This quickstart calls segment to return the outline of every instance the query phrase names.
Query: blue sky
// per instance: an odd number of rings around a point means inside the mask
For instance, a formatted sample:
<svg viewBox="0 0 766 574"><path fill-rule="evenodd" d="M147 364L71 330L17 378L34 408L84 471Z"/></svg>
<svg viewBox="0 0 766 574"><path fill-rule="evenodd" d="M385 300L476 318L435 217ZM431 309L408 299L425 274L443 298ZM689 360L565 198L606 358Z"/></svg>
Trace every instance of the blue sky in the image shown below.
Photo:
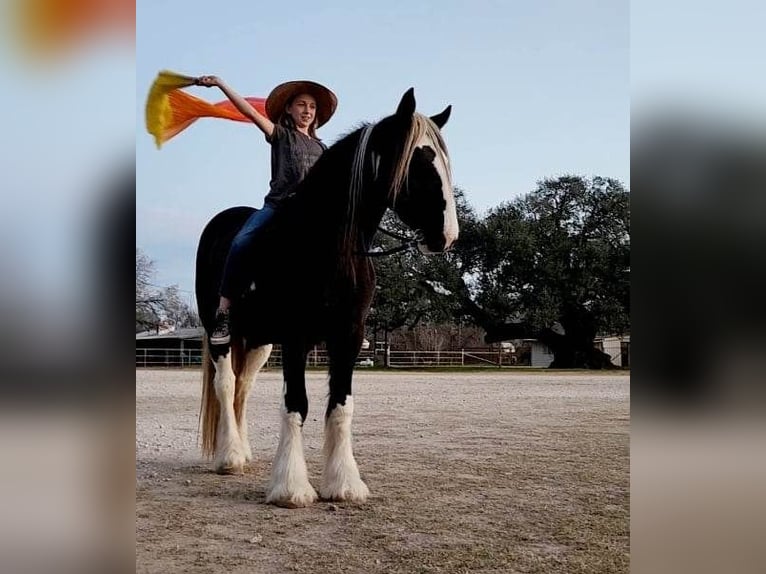
<svg viewBox="0 0 766 574"><path fill-rule="evenodd" d="M403 92L414 86L419 111L432 115L451 103L454 111L443 133L451 154L454 182L465 190L469 202L480 212L534 189L538 179L569 173L615 177L629 186L630 79L629 74L629 4L624 1L466 1L308 2L262 3L234 0L225 3L155 0L137 6L136 79L137 245L157 262L157 283L193 291L195 249L200 231L216 212L234 205L261 206L269 181L269 148L255 126L218 119L202 119L157 150L143 123L146 94L159 69L168 69L192 75L217 74L245 96L266 96L274 85L292 79L314 79L332 88L340 100L337 114L318 134L329 144L362 121L375 121L393 112ZM190 88L191 92L213 102L225 99L218 89Z"/></svg>

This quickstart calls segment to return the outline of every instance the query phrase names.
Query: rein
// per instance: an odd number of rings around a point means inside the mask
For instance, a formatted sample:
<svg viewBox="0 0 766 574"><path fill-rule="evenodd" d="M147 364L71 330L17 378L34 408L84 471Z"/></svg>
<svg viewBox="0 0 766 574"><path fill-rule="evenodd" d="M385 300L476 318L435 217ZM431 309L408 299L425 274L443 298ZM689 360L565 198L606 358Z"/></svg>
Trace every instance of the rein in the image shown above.
<svg viewBox="0 0 766 574"><path fill-rule="evenodd" d="M379 231L397 240L403 242L398 246L387 250L379 251L366 251L359 254L369 257L379 257L386 256L408 250L416 246L423 239L422 231L417 231L414 237L410 238L388 230L378 226Z"/></svg>

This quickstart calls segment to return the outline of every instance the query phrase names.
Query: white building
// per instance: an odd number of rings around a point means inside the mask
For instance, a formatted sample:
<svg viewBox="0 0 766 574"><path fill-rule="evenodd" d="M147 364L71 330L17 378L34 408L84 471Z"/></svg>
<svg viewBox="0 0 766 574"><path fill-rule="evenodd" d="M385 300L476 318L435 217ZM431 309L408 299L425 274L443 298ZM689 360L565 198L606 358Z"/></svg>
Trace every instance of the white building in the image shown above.
<svg viewBox="0 0 766 574"><path fill-rule="evenodd" d="M610 356L613 365L621 367L629 367L630 363L629 359L630 355L630 334L614 335L598 337L594 340L595 346Z"/></svg>

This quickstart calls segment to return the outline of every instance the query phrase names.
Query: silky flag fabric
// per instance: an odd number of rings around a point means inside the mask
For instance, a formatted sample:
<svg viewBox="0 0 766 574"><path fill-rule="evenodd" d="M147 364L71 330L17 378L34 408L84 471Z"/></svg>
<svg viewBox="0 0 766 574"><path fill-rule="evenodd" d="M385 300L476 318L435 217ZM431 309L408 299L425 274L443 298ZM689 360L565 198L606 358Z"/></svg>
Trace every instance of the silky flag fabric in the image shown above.
<svg viewBox="0 0 766 574"><path fill-rule="evenodd" d="M164 70L159 73L149 92L146 105L146 129L154 138L158 149L164 143L185 129L201 117L211 117L243 122L250 122L251 120L238 111L230 101L226 100L213 104L185 92L180 89L195 84L195 78ZM265 98L247 97L246 100L260 113L265 115Z"/></svg>

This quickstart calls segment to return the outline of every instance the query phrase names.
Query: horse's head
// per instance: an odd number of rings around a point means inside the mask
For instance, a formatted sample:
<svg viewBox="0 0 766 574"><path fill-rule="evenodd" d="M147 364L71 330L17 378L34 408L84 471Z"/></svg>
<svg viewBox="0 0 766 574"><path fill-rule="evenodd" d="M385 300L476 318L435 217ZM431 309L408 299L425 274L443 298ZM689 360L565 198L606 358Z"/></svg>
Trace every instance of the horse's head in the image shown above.
<svg viewBox="0 0 766 574"><path fill-rule="evenodd" d="M446 123L451 111L451 105L439 114L430 118L415 112L414 90L411 88L403 95L395 114L378 123L379 133L373 137L372 148L379 154L380 172L389 174L389 207L396 212L402 221L420 236L419 249L425 253L436 253L449 249L458 237L458 225L448 152L439 131Z"/></svg>

